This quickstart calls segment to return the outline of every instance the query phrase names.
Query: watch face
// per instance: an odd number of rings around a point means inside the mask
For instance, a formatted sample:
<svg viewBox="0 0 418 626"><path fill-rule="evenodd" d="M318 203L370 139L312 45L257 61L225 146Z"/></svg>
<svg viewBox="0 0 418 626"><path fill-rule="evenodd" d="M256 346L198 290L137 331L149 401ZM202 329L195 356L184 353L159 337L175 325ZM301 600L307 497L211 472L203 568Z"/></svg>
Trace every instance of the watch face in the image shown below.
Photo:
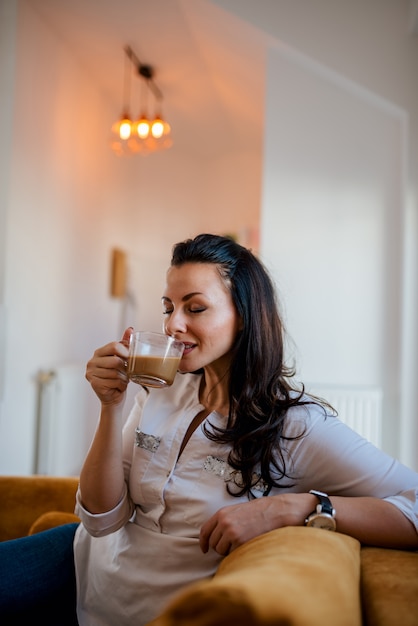
<svg viewBox="0 0 418 626"><path fill-rule="evenodd" d="M307 526L328 530L335 531L336 529L336 522L334 518L330 515L326 514L318 514L308 519Z"/></svg>

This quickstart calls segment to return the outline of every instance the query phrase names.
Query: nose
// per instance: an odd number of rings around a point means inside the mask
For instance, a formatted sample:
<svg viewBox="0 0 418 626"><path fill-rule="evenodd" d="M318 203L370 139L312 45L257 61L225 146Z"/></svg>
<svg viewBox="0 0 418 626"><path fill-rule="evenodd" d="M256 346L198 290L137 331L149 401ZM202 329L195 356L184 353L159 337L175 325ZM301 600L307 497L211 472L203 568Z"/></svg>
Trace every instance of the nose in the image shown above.
<svg viewBox="0 0 418 626"><path fill-rule="evenodd" d="M174 311L164 319L164 332L169 335L178 339L183 334L187 332L187 326L185 318L181 311Z"/></svg>

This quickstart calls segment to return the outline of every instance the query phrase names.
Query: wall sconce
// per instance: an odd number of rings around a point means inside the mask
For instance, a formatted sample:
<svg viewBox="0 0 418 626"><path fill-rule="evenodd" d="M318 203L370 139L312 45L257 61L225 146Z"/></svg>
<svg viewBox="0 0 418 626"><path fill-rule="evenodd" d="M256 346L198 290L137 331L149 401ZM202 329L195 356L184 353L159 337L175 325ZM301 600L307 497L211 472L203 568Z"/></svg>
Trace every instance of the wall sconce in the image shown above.
<svg viewBox="0 0 418 626"><path fill-rule="evenodd" d="M142 63L128 45L124 50L125 55L123 101L122 115L118 121L113 124L111 147L115 154L119 156L137 154L143 155L170 148L173 142L170 135L171 131L170 125L163 119L161 108L163 96L160 90L154 82L154 70L152 66ZM141 112L137 119L133 120L130 114L131 94L131 81L133 70L140 79L141 93ZM149 118L146 101L148 92L152 93L155 101L155 115Z"/></svg>

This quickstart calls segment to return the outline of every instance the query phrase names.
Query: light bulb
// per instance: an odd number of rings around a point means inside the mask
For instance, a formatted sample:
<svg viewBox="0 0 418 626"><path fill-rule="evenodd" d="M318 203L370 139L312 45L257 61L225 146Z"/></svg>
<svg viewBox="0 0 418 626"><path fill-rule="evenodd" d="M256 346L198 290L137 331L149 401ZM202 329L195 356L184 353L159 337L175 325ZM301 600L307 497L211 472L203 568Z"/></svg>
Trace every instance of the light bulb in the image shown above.
<svg viewBox="0 0 418 626"><path fill-rule="evenodd" d="M160 118L156 118L153 122L151 128L151 133L153 137L157 139L162 137L164 133L164 123Z"/></svg>
<svg viewBox="0 0 418 626"><path fill-rule="evenodd" d="M142 139L144 139L148 137L150 130L150 124L148 120L144 117L140 117L142 118L137 122L137 130L138 136Z"/></svg>
<svg viewBox="0 0 418 626"><path fill-rule="evenodd" d="M131 133L131 121L126 118L121 121L119 129L119 133L120 137L122 140L126 140L130 137Z"/></svg>

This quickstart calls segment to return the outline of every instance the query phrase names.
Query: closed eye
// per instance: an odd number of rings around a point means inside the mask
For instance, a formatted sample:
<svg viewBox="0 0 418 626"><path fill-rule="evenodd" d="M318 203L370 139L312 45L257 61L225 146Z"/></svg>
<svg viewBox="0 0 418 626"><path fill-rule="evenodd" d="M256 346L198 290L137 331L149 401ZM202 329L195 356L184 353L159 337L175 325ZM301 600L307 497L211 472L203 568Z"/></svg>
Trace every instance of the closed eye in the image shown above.
<svg viewBox="0 0 418 626"><path fill-rule="evenodd" d="M189 312L193 314L197 314L206 311L206 307L200 307L202 308L194 309L189 309ZM163 315L169 315L173 313L174 309L168 309L163 311Z"/></svg>

